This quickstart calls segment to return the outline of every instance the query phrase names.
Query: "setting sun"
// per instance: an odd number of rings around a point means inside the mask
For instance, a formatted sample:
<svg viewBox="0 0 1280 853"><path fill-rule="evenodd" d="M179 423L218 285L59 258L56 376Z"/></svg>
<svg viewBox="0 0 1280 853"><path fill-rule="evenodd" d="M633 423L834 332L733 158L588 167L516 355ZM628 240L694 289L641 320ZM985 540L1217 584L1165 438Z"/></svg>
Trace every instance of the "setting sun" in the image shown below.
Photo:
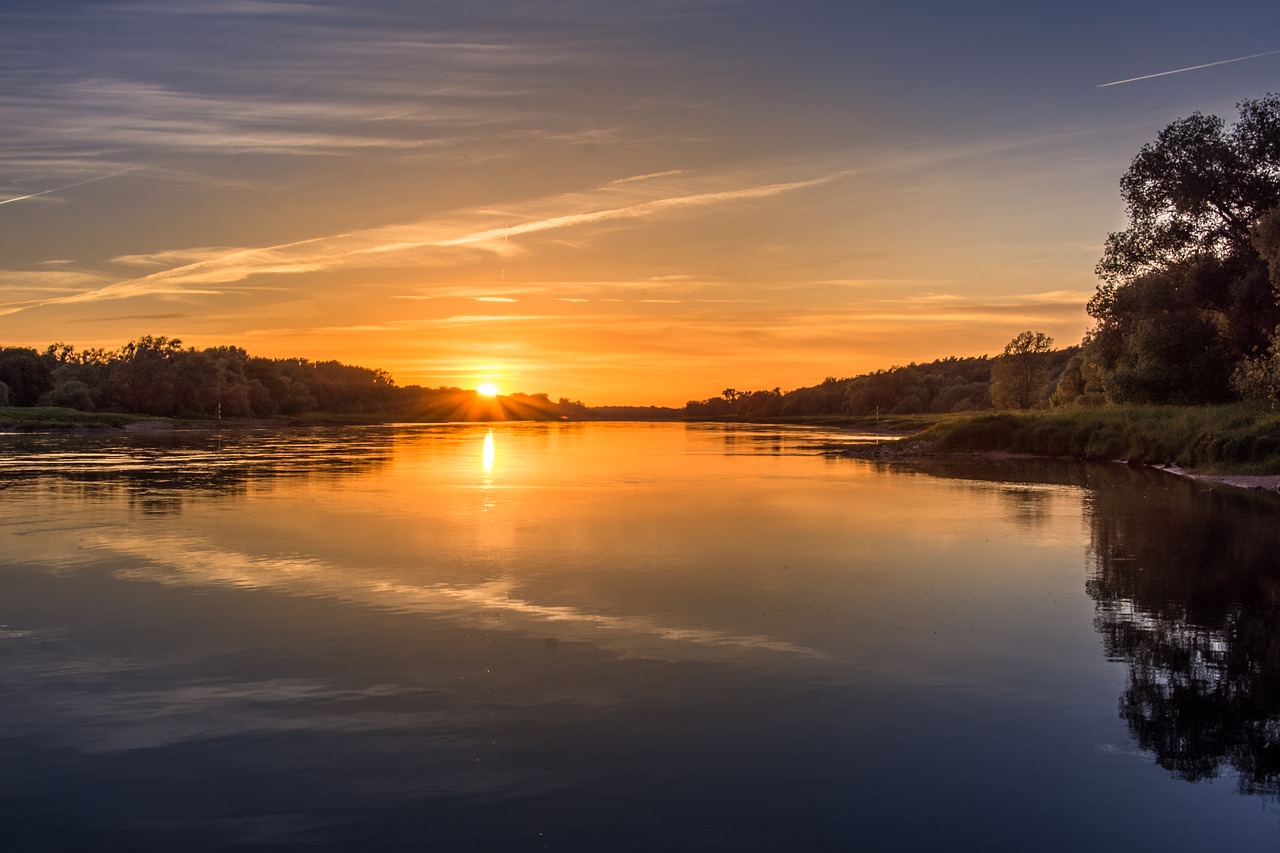
<svg viewBox="0 0 1280 853"><path fill-rule="evenodd" d="M496 385L490 382L486 382L479 385L476 389L478 394L489 397L498 396L499 391Z"/></svg>

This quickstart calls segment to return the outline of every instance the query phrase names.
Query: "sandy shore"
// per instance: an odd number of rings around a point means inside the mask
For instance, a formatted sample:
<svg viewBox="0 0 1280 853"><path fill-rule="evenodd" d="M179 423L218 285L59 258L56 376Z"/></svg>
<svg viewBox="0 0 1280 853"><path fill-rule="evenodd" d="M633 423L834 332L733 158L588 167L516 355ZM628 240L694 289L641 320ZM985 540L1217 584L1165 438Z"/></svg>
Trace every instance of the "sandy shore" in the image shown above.
<svg viewBox="0 0 1280 853"><path fill-rule="evenodd" d="M1195 480L1232 486L1239 488L1270 491L1280 493L1280 475L1221 475L1200 473L1183 469L1175 465L1158 465L1153 467L1175 475Z"/></svg>

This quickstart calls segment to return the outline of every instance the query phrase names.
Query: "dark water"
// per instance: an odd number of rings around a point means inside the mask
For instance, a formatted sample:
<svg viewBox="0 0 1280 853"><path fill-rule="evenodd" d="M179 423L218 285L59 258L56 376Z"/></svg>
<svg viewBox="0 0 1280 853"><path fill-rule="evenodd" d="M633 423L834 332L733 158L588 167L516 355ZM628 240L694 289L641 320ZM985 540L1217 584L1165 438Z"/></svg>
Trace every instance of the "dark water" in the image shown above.
<svg viewBox="0 0 1280 853"><path fill-rule="evenodd" d="M947 464L893 469L821 453L834 436L816 431L670 425L509 425L115 437L0 437L0 848L18 850L1183 850L1275 850L1280 843L1280 512L1278 502L1116 466Z"/></svg>

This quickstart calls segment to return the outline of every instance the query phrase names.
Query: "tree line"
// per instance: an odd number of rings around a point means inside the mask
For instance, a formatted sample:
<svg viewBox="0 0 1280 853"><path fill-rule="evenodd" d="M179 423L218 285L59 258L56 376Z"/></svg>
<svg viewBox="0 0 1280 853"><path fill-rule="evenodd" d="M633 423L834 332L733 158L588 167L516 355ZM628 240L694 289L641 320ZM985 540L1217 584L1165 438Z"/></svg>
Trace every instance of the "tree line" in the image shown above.
<svg viewBox="0 0 1280 853"><path fill-rule="evenodd" d="M942 412L1116 403L1157 404L1211 404L1243 399L1280 404L1280 96L1272 94L1238 103L1239 118L1229 126L1222 118L1195 113L1172 122L1138 152L1119 184L1128 212L1128 228L1109 235L1096 270L1100 282L1086 309L1095 323L1078 346L1054 351L1052 338L1031 330L1017 335L993 358L952 358L900 367L848 379L829 378L820 385L788 392L726 390L720 397L688 402L684 410L694 417L727 417Z"/></svg>
<svg viewBox="0 0 1280 853"><path fill-rule="evenodd" d="M427 421L460 421L634 418L653 419L673 415L671 409L614 407L595 409L565 398L553 402L546 394L516 394L487 398L471 390L449 387L398 386L386 371L329 361L257 357L234 345L205 348L184 347L180 339L146 335L116 350L88 349L81 351L59 342L40 350L24 347L0 347L0 406L59 406L90 412L119 412L197 419L294 417L321 414Z"/></svg>
<svg viewBox="0 0 1280 853"><path fill-rule="evenodd" d="M386 372L336 362L254 357L238 347L185 348L177 338L144 336L116 350L90 349L80 351L60 342L41 350L18 347L0 348L0 403L16 406L55 405L89 412L114 411L174 417L267 417L313 413L394 413L404 402L404 389L397 388Z"/></svg>
<svg viewBox="0 0 1280 853"><path fill-rule="evenodd" d="M820 384L783 393L780 389L761 391L739 391L729 387L718 397L686 403L684 410L688 417L741 419L789 417L904 415L980 411L998 407L1032 408L1048 405L1056 389L1057 377L1080 349L1051 350L1052 340L1040 333L1024 332L1006 348L1007 354L997 357L949 357L929 362L888 368L849 378L828 377ZM1020 341L1030 341L1040 349L1019 350L1015 345Z"/></svg>

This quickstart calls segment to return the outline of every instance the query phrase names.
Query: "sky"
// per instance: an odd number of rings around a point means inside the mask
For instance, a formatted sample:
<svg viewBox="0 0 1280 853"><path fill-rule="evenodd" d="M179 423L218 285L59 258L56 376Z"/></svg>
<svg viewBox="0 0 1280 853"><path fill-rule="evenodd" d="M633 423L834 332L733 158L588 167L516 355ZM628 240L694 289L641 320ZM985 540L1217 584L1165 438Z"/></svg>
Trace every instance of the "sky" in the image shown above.
<svg viewBox="0 0 1280 853"><path fill-rule="evenodd" d="M1233 119L1238 101L1280 90L1280 4L1265 2L835 2L831 0L442 0L97 0L89 3L0 0L0 346L116 347L145 334L177 337L190 346L240 345L254 355L332 360L388 370L401 385L496 387L605 404L677 405L727 389L792 388L935 357L995 354L1020 330L1046 331L1063 347L1080 341L1105 236L1126 224L1117 182L1138 150L1171 121L1198 111Z"/></svg>

